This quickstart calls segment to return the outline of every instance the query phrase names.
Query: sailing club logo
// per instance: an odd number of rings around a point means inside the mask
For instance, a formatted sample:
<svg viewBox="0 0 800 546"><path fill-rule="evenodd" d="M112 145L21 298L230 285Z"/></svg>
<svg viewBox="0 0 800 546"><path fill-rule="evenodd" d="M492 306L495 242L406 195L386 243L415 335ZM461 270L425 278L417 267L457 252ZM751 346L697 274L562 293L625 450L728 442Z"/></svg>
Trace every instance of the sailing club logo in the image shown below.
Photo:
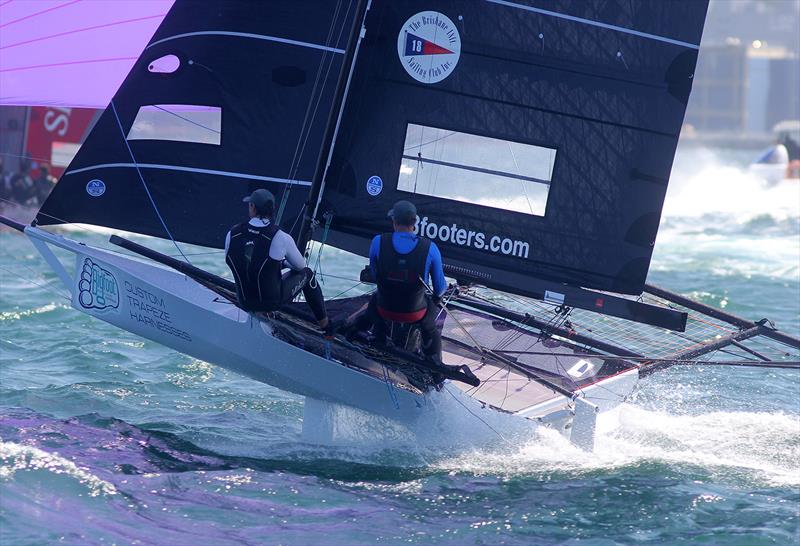
<svg viewBox="0 0 800 546"><path fill-rule="evenodd" d="M90 196L94 197L98 197L104 194L106 189L106 185L102 180L98 179L92 179L87 183L86 187L86 191Z"/></svg>
<svg viewBox="0 0 800 546"><path fill-rule="evenodd" d="M369 195L374 197L378 195L382 192L383 186L383 182L380 176L371 176L368 180L366 184L366 189Z"/></svg>
<svg viewBox="0 0 800 546"><path fill-rule="evenodd" d="M120 295L117 282L112 273L93 262L90 258L85 258L80 273L80 279L78 283L78 301L83 308L97 310L118 309L120 301Z"/></svg>
<svg viewBox="0 0 800 546"><path fill-rule="evenodd" d="M433 84L440 82L449 76L455 68L460 58L461 40L457 28L449 18L441 13L433 11L425 11L416 14L409 18L399 32L397 44L398 53L401 63L408 74L420 83Z"/></svg>

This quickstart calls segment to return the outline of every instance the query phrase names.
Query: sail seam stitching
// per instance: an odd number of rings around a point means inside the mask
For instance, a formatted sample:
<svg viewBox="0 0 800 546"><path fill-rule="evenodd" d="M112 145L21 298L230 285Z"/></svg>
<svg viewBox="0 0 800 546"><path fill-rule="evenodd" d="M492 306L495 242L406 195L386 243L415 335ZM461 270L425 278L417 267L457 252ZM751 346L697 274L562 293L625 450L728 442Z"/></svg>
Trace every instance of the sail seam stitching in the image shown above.
<svg viewBox="0 0 800 546"><path fill-rule="evenodd" d="M486 2L552 17L615 31L640 37L698 50L700 46L696 44L627 28L566 14L529 6L517 4L506 0L485 0Z"/></svg>
<svg viewBox="0 0 800 546"><path fill-rule="evenodd" d="M293 45L335 53L344 54L345 50L327 46L285 38L273 36L229 31L199 31L197 32L185 33L167 37L156 41L148 45L146 49L168 41L187 37L208 35L242 37L262 40L291 45Z"/></svg>

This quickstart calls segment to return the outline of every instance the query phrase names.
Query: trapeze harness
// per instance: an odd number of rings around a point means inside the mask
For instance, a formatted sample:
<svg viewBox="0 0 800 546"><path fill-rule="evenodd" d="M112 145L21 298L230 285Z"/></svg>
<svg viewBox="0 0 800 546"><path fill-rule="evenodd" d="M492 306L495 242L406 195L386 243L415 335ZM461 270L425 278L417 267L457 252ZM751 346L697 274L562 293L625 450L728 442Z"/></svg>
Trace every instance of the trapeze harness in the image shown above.
<svg viewBox="0 0 800 546"><path fill-rule="evenodd" d="M235 276L237 294L240 305L245 311L259 311L270 312L276 310L281 305L281 279L282 263L270 257L269 253L273 239L280 229L274 222L266 226L258 227L246 223L236 225L231 229L229 249L226 258L226 262L232 270Z"/></svg>
<svg viewBox="0 0 800 546"><path fill-rule="evenodd" d="M380 235L380 246L378 258L377 285L377 313L385 320L407 323L420 321L426 314L428 305L424 285L420 278L424 278L426 264L431 243L429 239L419 237L415 247L409 254L402 254L396 251L392 241L393 233Z"/></svg>

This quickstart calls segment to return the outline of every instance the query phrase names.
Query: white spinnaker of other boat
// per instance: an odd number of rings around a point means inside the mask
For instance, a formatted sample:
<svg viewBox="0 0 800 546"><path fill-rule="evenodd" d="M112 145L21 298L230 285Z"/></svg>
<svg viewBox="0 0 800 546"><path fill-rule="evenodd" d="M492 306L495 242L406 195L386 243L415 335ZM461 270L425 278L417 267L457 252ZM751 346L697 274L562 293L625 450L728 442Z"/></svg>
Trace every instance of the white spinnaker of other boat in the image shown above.
<svg viewBox="0 0 800 546"><path fill-rule="evenodd" d="M748 170L752 174L764 180L772 186L789 179L796 180L800 179L800 159L797 155L800 148L800 120L785 120L773 126L773 133L776 143L760 153L758 157L751 163Z"/></svg>
<svg viewBox="0 0 800 546"><path fill-rule="evenodd" d="M777 144L761 152L759 156L748 168L749 173L764 180L768 183L774 185L788 178L789 156L787 149L783 144Z"/></svg>

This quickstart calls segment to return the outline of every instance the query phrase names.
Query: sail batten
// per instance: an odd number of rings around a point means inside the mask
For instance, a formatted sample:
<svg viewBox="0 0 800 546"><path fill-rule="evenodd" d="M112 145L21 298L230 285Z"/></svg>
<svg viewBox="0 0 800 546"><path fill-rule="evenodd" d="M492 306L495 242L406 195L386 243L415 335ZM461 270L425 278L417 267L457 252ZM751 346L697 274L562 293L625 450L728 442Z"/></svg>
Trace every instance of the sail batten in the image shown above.
<svg viewBox="0 0 800 546"><path fill-rule="evenodd" d="M197 2L177 0L112 100L120 120L107 108L38 214L38 224L73 222L98 225L220 249L229 227L247 216L242 198L260 187L273 192L288 227L301 213L308 198L318 157L322 153L326 120L334 106L336 85L344 65L344 51L355 16L354 1L331 3L324 0Z"/></svg>
<svg viewBox="0 0 800 546"><path fill-rule="evenodd" d="M699 43L692 43L663 36L653 34L602 22L544 9L536 7L503 0L485 0L486 2L556 18L609 30L648 39L693 49L699 49Z"/></svg>
<svg viewBox="0 0 800 546"><path fill-rule="evenodd" d="M146 50L163 43L184 38L199 36L222 36L246 38L261 40L310 48L333 53L344 54L344 49L313 43L300 41L282 37L250 33L217 30L215 31L202 31L186 33L170 36L157 40L148 45Z"/></svg>
<svg viewBox="0 0 800 546"><path fill-rule="evenodd" d="M310 186L312 182L304 180L293 180L284 178L264 176L244 173L199 168L186 166L143 163L108 163L89 166L70 170L64 173L64 176L74 175L91 171L113 168L136 168L198 173L244 179L255 180L285 184L305 186Z"/></svg>
<svg viewBox="0 0 800 546"><path fill-rule="evenodd" d="M367 29L319 212L332 214L328 242L364 256L375 233L391 229L386 213L397 199L412 199L420 213L416 231L436 242L450 271L462 280L521 294L536 293L529 286L546 282L627 294L639 294L644 287L676 146L682 125L707 6L707 2L573 2L566 0L462 3L449 0L433 0L424 6L413 0L375 3L365 23ZM409 143L410 127L423 135Z"/></svg>

